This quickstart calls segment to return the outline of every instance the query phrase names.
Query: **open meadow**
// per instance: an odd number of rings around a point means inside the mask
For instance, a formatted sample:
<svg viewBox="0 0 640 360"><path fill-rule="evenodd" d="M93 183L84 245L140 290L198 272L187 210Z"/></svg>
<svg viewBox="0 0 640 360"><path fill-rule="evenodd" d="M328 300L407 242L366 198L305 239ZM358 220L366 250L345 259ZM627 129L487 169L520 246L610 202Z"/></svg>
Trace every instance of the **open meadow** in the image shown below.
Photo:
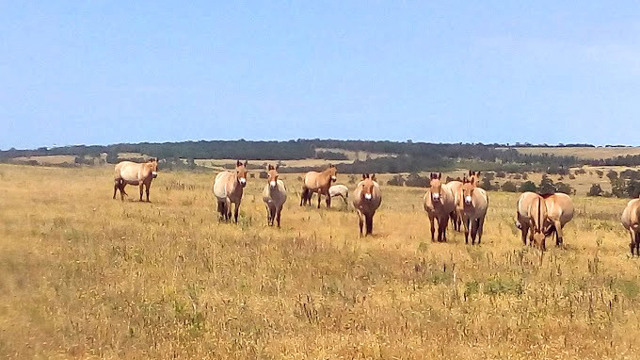
<svg viewBox="0 0 640 360"><path fill-rule="evenodd" d="M151 185L151 203L138 202L138 187L129 186L126 201L113 200L113 167L60 168L0 165L0 358L115 358L362 359L637 359L640 355L640 259L629 257L628 237L618 221L627 199L574 197L576 215L565 229L565 248L550 247L541 259L538 251L522 245L514 221L517 193L489 192L490 204L481 246L464 245L464 236L449 229L449 243L431 243L422 200L425 189L381 185L383 201L374 219L374 237L359 238L356 213L336 198L331 209L299 206L300 174L282 174L289 197L282 214L282 228L268 227L261 192L267 180L249 177L237 225L218 222L212 189L215 172L161 172ZM348 175L338 174L338 182L353 188Z"/></svg>

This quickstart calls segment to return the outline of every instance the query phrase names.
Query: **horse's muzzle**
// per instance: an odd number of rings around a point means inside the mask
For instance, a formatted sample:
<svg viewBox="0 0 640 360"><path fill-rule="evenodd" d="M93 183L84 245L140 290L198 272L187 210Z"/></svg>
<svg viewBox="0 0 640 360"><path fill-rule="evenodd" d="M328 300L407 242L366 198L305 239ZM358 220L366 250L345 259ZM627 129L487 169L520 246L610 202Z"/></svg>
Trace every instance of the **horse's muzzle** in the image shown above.
<svg viewBox="0 0 640 360"><path fill-rule="evenodd" d="M364 197L366 200L371 200L372 198L372 194L368 193L369 194L365 194Z"/></svg>
<svg viewBox="0 0 640 360"><path fill-rule="evenodd" d="M337 179L337 177L335 176L331 176L331 179L334 183Z"/></svg>
<svg viewBox="0 0 640 360"><path fill-rule="evenodd" d="M153 171L152 174L152 178L156 178L158 176L157 172Z"/></svg>
<svg viewBox="0 0 640 360"><path fill-rule="evenodd" d="M247 181L246 183L246 179L242 178L240 180L239 178L239 182L243 188L244 186L245 188Z"/></svg>

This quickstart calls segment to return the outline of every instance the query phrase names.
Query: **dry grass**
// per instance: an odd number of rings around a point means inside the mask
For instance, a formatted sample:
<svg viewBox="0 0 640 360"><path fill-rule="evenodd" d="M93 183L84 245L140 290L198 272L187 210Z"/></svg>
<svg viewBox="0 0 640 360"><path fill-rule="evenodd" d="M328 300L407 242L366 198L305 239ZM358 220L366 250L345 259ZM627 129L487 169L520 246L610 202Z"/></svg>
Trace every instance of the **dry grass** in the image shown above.
<svg viewBox="0 0 640 360"><path fill-rule="evenodd" d="M73 164L76 156L68 155L51 155L49 156L34 156L16 157L15 160L22 161L30 161L34 160L43 165L59 165L64 163Z"/></svg>
<svg viewBox="0 0 640 360"><path fill-rule="evenodd" d="M523 148L514 148L519 152L525 154L534 154L538 155L547 153L546 154L558 156L575 156L584 159L604 159L613 158L618 156L635 155L640 155L640 147L542 147L538 148L534 147L527 147Z"/></svg>
<svg viewBox="0 0 640 360"><path fill-rule="evenodd" d="M374 237L358 239L356 216L336 200L334 209L299 208L297 175L284 175L290 197L283 212L283 229L268 228L260 193L263 183L255 178L247 187L239 225L219 223L215 215L211 187L214 174L162 173L153 183L150 204L112 199L111 168L58 169L1 165L0 176L0 356L4 358L317 358L576 359L639 358L640 290L638 279L640 260L628 258L628 240L618 221L625 200L576 197L577 218L566 227L566 249L550 249L540 261L536 251L522 247L512 221L517 194L493 193L482 246L465 246L462 234L453 234L448 244L432 244L427 238L427 221L421 205L422 189L383 187L383 204L374 221ZM136 189L129 187L128 192L136 199Z"/></svg>

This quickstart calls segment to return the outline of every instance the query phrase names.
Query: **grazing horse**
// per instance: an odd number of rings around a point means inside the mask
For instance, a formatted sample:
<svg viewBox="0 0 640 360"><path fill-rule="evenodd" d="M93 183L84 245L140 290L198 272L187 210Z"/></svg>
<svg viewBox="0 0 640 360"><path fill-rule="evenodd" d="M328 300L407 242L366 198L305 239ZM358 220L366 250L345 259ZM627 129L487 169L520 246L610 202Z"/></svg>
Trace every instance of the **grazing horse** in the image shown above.
<svg viewBox="0 0 640 360"><path fill-rule="evenodd" d="M311 197L314 192L318 194L318 208L320 208L322 194L326 196L326 204L329 208L331 204L331 197L329 194L329 190L331 183L336 181L337 177L337 168L333 165L329 165L328 168L321 172L311 171L306 174L304 178L304 182L302 190L300 206L307 203L311 203Z"/></svg>
<svg viewBox="0 0 640 360"><path fill-rule="evenodd" d="M286 202L287 196L286 189L283 181L278 179L279 175L277 171L280 165L273 166L269 164L267 168L267 175L268 173L267 183L264 188L263 193L263 201L265 202L267 213L267 221L270 226L274 226L274 220L277 221L277 226L280 227L281 212L284 204Z"/></svg>
<svg viewBox="0 0 640 360"><path fill-rule="evenodd" d="M622 214L621 221L626 230L629 232L631 239L630 245L629 245L631 252L631 256L635 255L634 254L634 248L636 251L636 255L640 256L640 199L634 199L629 201L627 205Z"/></svg>
<svg viewBox="0 0 640 360"><path fill-rule="evenodd" d="M329 189L329 194L332 198L335 197L341 197L347 204L348 198L348 190L347 186L339 184L338 184L331 186Z"/></svg>
<svg viewBox="0 0 640 360"><path fill-rule="evenodd" d="M529 217L529 224L531 241L542 251L546 251L546 237L545 232L546 224L548 224L547 209L544 198L539 196L531 202L528 209Z"/></svg>
<svg viewBox="0 0 640 360"><path fill-rule="evenodd" d="M243 190L247 182L247 161L243 163L238 160L234 171L225 171L218 174L215 179L213 187L213 192L217 199L217 209L220 214L220 219L228 221L231 217L231 204L235 203L234 219L237 224L238 218L238 213L243 193Z"/></svg>
<svg viewBox="0 0 640 360"><path fill-rule="evenodd" d="M521 232L521 238L525 246L527 243L527 237L529 233L531 221L531 214L529 213L529 209L532 203L536 201L541 196L537 194L532 192L524 192L519 198L517 204L516 222L516 226ZM533 246L533 238L530 238L529 244Z"/></svg>
<svg viewBox="0 0 640 360"><path fill-rule="evenodd" d="M463 223L465 230L465 243L468 244L469 232L471 232L472 245L475 244L476 235L478 238L478 244L480 244L483 232L483 227L489 203L485 190L476 186L477 177L472 176L470 179L463 179L462 195Z"/></svg>
<svg viewBox="0 0 640 360"><path fill-rule="evenodd" d="M152 179L157 177L158 164L157 159L151 159L144 163L137 163L129 161L122 161L115 166L114 187L113 199L115 199L117 191L120 190L121 200L124 200L124 195L128 195L125 191L126 185L139 185L140 200L142 202L143 190L146 186L146 201L149 202L149 191Z"/></svg>
<svg viewBox="0 0 640 360"><path fill-rule="evenodd" d="M453 226L454 230L460 232L462 223L462 204L461 200L462 192L462 188L463 182L455 180L453 181L449 181L446 185L451 189L454 194L454 202L456 205L455 210L450 214L451 222Z"/></svg>
<svg viewBox="0 0 640 360"><path fill-rule="evenodd" d="M356 187L353 194L353 204L357 212L359 219L360 236L362 236L363 230L363 223L366 223L366 231L365 236L372 234L373 224L373 217L378 207L380 206L382 197L380 189L376 179L375 175L363 174L362 181L359 182Z"/></svg>
<svg viewBox="0 0 640 360"><path fill-rule="evenodd" d="M563 193L557 193L545 196L544 197L547 210L547 214L549 222L549 225L545 231L545 235L548 236L555 232L556 236L556 245L559 246L563 244L563 227L573 218L574 208L571 198L567 195Z"/></svg>
<svg viewBox="0 0 640 360"><path fill-rule="evenodd" d="M430 223L431 240L435 241L434 235L435 231L435 221L437 218L438 226L438 242L446 241L446 230L448 223L450 214L455 211L455 196L452 190L446 184L442 184L441 179L442 175L440 174L430 173L430 188L426 193L423 200L424 208L428 215Z"/></svg>

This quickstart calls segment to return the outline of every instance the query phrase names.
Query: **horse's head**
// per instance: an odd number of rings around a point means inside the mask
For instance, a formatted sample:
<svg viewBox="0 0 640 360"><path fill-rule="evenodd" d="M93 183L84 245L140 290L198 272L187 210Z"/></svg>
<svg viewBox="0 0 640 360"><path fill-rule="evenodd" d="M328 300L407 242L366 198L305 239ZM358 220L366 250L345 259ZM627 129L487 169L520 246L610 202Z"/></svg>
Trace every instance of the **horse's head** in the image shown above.
<svg viewBox="0 0 640 360"><path fill-rule="evenodd" d="M475 171L469 170L469 181L470 181L475 185L477 185L477 183L479 180L481 173L480 171Z"/></svg>
<svg viewBox="0 0 640 360"><path fill-rule="evenodd" d="M275 189L276 188L279 175L277 171L280 165L276 165L275 167L270 164L269 164L267 168L267 172L268 176L267 179L269 186L270 184L271 189Z"/></svg>
<svg viewBox="0 0 640 360"><path fill-rule="evenodd" d="M333 182L335 182L337 179L337 169L335 166L335 165L330 164L328 169L326 170L328 173L330 177L330 183Z"/></svg>
<svg viewBox="0 0 640 360"><path fill-rule="evenodd" d="M152 177L155 178L157 177L158 163L158 162L157 158L152 158L148 160L146 165L150 172Z"/></svg>
<svg viewBox="0 0 640 360"><path fill-rule="evenodd" d="M465 205L471 205L472 203L472 199L474 191L476 188L475 178L469 178L465 177L463 180L462 192L463 194L463 200Z"/></svg>
<svg viewBox="0 0 640 360"><path fill-rule="evenodd" d="M431 198L434 203L439 203L441 200L442 184L441 180L442 174L440 173L431 173L430 176L430 188Z"/></svg>
<svg viewBox="0 0 640 360"><path fill-rule="evenodd" d="M376 178L375 174L363 174L362 177L361 187L362 187L361 193L361 197L365 200L370 202L373 198L374 184Z"/></svg>
<svg viewBox="0 0 640 360"><path fill-rule="evenodd" d="M248 170L247 169L247 163L246 159L244 163L243 163L239 160L238 159L236 166L236 173L237 181L242 185L240 186L245 187L247 182L247 178L246 180Z"/></svg>

